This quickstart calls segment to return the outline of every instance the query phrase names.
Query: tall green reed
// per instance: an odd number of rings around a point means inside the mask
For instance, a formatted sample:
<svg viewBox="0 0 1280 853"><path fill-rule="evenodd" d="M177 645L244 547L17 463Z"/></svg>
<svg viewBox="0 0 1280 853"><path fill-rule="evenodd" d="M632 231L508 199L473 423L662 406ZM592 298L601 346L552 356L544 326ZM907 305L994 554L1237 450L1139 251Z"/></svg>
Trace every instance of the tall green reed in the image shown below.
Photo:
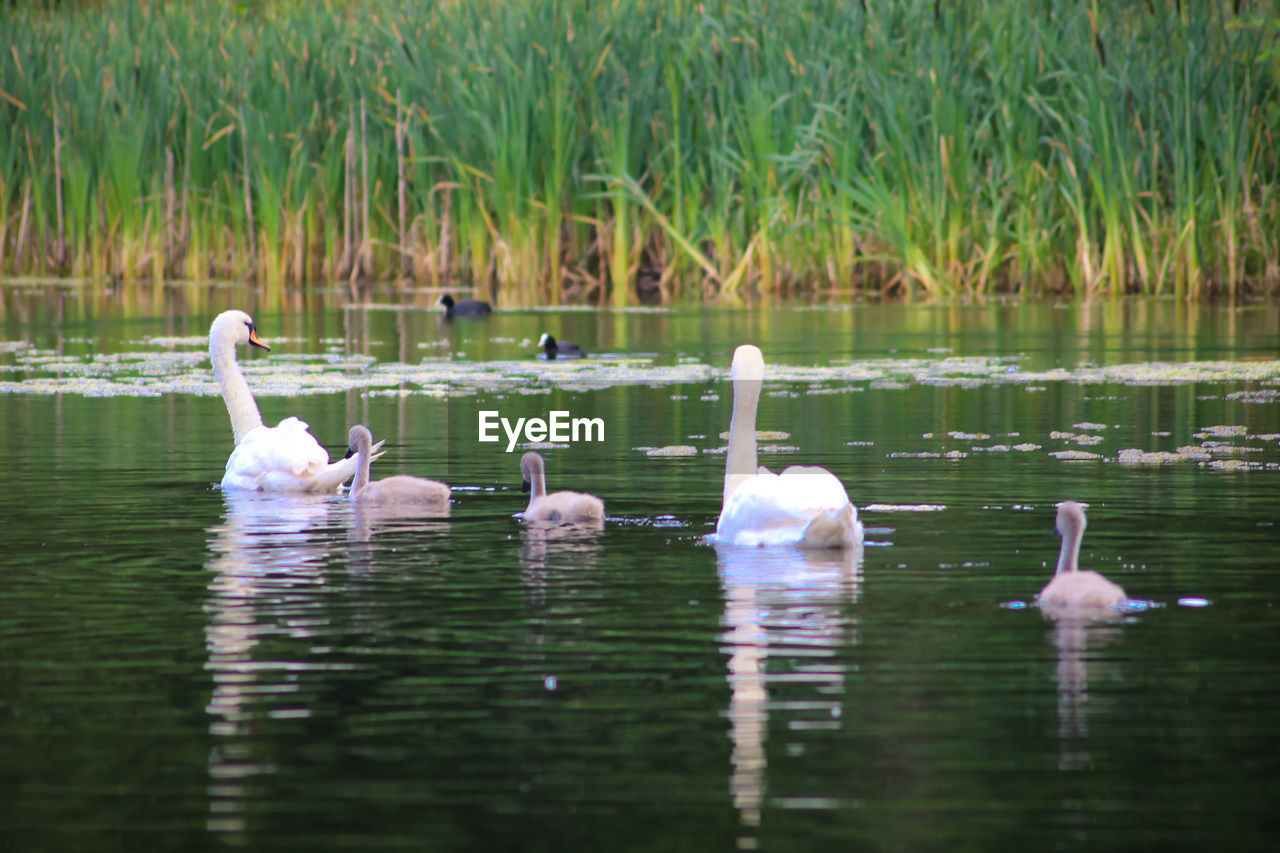
<svg viewBox="0 0 1280 853"><path fill-rule="evenodd" d="M89 9L0 8L9 50L0 52L0 271L122 277L252 278L266 285L407 275L440 287L462 287L522 303L585 299L625 306L638 298L638 279L661 280L665 299L752 290L856 287L872 291L979 295L995 291L1208 295L1271 292L1280 286L1277 121L1277 9L1273 3L1200 7L1168 0L1130 6L1063 0L946 4L917 0L867 4L854 0L667 0L324 3L315 8L282 0L254 6L109 2Z"/></svg>

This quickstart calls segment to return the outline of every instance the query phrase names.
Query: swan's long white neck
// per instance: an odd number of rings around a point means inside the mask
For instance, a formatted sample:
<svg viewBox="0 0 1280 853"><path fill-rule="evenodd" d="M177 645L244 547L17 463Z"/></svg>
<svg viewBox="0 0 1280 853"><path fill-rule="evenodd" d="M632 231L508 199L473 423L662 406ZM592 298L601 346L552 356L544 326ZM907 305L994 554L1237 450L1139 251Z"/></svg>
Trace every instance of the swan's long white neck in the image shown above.
<svg viewBox="0 0 1280 853"><path fill-rule="evenodd" d="M1056 574L1076 571L1078 567L1078 561L1085 525L1084 520L1082 516L1074 519L1066 518L1059 528L1063 538Z"/></svg>
<svg viewBox="0 0 1280 853"><path fill-rule="evenodd" d="M237 445L250 430L263 425L261 415L250 389L236 361L235 354L235 344L224 337L211 340L210 353L214 371L219 383L226 406L232 422L235 441Z"/></svg>
<svg viewBox="0 0 1280 853"><path fill-rule="evenodd" d="M754 360L741 358L742 348L735 355L733 372L734 404L728 439L723 501L726 505L731 495L743 481L757 473L757 453L756 422L763 375L763 361L756 349Z"/></svg>

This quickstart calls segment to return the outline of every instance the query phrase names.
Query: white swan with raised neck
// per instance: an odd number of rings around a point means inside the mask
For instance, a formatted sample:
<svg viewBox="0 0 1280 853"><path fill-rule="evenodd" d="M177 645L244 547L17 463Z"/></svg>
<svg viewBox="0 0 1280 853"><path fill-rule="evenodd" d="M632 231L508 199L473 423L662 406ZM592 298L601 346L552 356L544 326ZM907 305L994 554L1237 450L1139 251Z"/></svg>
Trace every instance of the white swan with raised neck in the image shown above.
<svg viewBox="0 0 1280 853"><path fill-rule="evenodd" d="M863 529L842 482L829 471L817 466L791 466L776 475L757 465L756 419L764 372L764 358L759 348L749 344L737 347L732 364L734 404L728 440L722 508L717 525L716 540L723 543L752 546L788 546L813 549L854 547L862 541Z"/></svg>
<svg viewBox="0 0 1280 853"><path fill-rule="evenodd" d="M287 417L274 427L265 426L256 402L236 358L236 346L249 344L269 351L269 346L259 338L253 318L244 311L228 310L218 315L211 325L209 339L211 361L231 421L236 446L229 457L221 484L224 489L312 493L335 492L356 473L356 459L344 459L330 463L328 453L309 432L307 424L295 417Z"/></svg>

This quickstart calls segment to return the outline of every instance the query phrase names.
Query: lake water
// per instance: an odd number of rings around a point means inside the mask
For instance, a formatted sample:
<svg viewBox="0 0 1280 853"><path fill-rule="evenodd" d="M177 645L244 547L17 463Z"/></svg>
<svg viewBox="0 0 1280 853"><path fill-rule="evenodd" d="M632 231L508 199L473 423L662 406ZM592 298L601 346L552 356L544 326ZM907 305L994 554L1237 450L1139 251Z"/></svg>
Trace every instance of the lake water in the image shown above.
<svg viewBox="0 0 1280 853"><path fill-rule="evenodd" d="M340 457L349 424L364 422L388 447L373 474L418 473L455 487L449 518L411 518L353 508L345 499L225 495L216 487L233 441L203 340L217 311L254 303L236 290L171 291L126 311L105 296L5 287L0 321L0 426L5 434L4 547L0 552L0 841L6 849L362 849L691 850L1189 848L1265 849L1274 837L1276 755L1280 753L1280 548L1280 312L1275 305L1190 307L1173 303L765 306L630 312L509 311L479 323L447 325L418 298L381 293L354 307L325 292L254 314L272 353L239 352L268 424L296 414ZM734 346L758 343L770 364L759 416L763 465L823 464L843 479L867 528L865 548L846 557L709 545L719 507L732 388L726 369ZM560 410L605 421L605 440L545 446L549 487L587 490L606 500L603 532L524 530L517 449L476 440L481 409L514 419ZM1120 583L1136 603L1122 620L1088 625L1048 622L1031 603L1055 567L1054 503L1069 498L1090 504L1081 562ZM594 357L574 365L534 359L541 332L581 343Z"/></svg>

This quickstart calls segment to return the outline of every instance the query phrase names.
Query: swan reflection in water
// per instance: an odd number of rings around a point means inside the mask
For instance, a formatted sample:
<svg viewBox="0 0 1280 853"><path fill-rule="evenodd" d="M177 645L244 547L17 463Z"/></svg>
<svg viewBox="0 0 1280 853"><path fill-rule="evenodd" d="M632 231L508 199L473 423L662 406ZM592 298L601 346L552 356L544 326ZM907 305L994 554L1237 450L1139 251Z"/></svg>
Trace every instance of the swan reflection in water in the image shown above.
<svg viewBox="0 0 1280 853"><path fill-rule="evenodd" d="M1119 639L1129 599L1122 588L1097 572L1079 569L1079 553L1087 523L1084 504L1074 501L1057 503L1056 528L1062 539L1055 575L1039 594L1037 604L1044 616L1053 622L1052 641L1059 653L1056 672L1060 746L1059 769L1075 769L1084 765L1091 756L1081 742L1088 730L1086 717L1090 676L1096 681L1104 674L1113 675L1115 667L1095 651Z"/></svg>
<svg viewBox="0 0 1280 853"><path fill-rule="evenodd" d="M534 605L545 605L550 576L558 571L578 579L596 566L600 549L600 535L605 524L601 520L576 524L561 524L529 521L522 524L520 558L522 586L527 603Z"/></svg>
<svg viewBox="0 0 1280 853"><path fill-rule="evenodd" d="M349 537L352 541L366 543L370 541L375 533L391 533L417 535L429 533L435 535L449 531L450 505L414 504L380 504L357 501L350 501L351 523Z"/></svg>
<svg viewBox="0 0 1280 853"><path fill-rule="evenodd" d="M272 769L255 754L250 739L266 697L274 697L272 716L291 713L280 705L277 697L297 690L296 673L310 665L301 662L272 658L258 647L274 638L306 635L323 616L317 609L317 595L325 585L324 566L335 538L329 528L344 524L342 502L325 496L230 492L225 495L223 520L209 528L207 569L211 572L205 604L207 664L214 685L207 709L214 742L209 759L210 831L234 833L244 830L243 809L248 797L247 781Z"/></svg>
<svg viewBox="0 0 1280 853"><path fill-rule="evenodd" d="M1092 618L1079 616L1046 615L1054 623L1049 638L1057 650L1056 672L1059 749L1059 770L1072 770L1082 768L1092 758L1083 741L1088 733L1087 717L1091 709L1097 711L1097 700L1090 701L1089 692L1091 680L1095 684L1103 678L1116 679L1119 675L1117 663L1099 652L1122 637L1123 614L1113 612Z"/></svg>
<svg viewBox="0 0 1280 853"><path fill-rule="evenodd" d="M841 728L844 667L835 660L841 649L856 643L856 619L846 607L860 599L862 548L811 550L745 547L720 544L716 545L718 570L725 598L723 649L729 656L728 679L731 693L728 711L732 749L730 783L734 804L743 825L751 830L760 825L766 785L766 734L770 710L786 714L791 732ZM815 695L799 700L769 700L769 683L812 686ZM767 666L772 655L776 665Z"/></svg>
<svg viewBox="0 0 1280 853"><path fill-rule="evenodd" d="M245 830L244 808L250 796L249 780L272 770L251 745L264 720L308 717L311 711L301 699L291 705L287 697L300 691L303 673L355 668L353 664L315 660L312 644L332 630L329 607L335 580L331 570L336 558L353 577L374 568L379 551L368 542L383 534L420 539L423 532L447 529L449 508L414 505L371 505L333 496L239 492L224 495L224 518L208 530L210 580L205 604L207 665L213 680L212 695L207 707L214 744L210 756L210 830L234 834Z"/></svg>

